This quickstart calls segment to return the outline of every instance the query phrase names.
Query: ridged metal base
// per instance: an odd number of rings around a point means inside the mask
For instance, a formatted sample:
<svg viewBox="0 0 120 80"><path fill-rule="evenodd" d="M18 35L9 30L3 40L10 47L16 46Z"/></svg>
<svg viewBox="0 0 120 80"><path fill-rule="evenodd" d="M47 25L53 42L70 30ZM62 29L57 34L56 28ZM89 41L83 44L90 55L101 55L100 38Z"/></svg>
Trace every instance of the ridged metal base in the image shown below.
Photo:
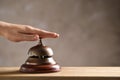
<svg viewBox="0 0 120 80"><path fill-rule="evenodd" d="M46 73L55 72L59 72L60 70L60 66L58 64L54 64L40 65L33 65L23 64L20 69L20 72L27 73Z"/></svg>

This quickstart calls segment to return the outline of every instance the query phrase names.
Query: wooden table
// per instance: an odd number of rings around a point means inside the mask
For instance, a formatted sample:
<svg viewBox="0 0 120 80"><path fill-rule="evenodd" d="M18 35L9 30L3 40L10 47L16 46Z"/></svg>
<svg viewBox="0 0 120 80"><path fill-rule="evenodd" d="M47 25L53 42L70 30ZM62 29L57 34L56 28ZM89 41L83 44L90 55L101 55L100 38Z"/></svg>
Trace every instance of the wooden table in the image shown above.
<svg viewBox="0 0 120 80"><path fill-rule="evenodd" d="M19 71L19 67L0 67L0 80L120 80L120 67L62 67L62 70L60 72L52 73L33 73L35 74L21 73Z"/></svg>

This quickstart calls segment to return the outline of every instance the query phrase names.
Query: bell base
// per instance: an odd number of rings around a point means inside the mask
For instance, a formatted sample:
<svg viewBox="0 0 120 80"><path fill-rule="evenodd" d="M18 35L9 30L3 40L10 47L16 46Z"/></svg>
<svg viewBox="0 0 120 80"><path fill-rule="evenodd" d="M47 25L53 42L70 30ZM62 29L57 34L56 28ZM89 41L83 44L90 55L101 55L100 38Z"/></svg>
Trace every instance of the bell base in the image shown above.
<svg viewBox="0 0 120 80"><path fill-rule="evenodd" d="M20 69L20 72L27 73L45 73L58 72L60 71L60 66L57 64L49 64L45 65L47 64L43 65L35 65L23 64Z"/></svg>

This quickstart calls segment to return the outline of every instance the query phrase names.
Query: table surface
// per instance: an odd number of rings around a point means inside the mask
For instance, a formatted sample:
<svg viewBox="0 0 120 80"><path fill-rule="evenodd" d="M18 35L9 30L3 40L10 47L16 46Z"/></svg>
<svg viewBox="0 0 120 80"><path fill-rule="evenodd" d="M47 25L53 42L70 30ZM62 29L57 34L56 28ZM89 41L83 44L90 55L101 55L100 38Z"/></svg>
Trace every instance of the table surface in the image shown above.
<svg viewBox="0 0 120 80"><path fill-rule="evenodd" d="M62 67L61 71L60 72L50 73L31 73L33 74L29 73L20 73L19 71L19 67L0 67L0 77L120 77L120 67Z"/></svg>

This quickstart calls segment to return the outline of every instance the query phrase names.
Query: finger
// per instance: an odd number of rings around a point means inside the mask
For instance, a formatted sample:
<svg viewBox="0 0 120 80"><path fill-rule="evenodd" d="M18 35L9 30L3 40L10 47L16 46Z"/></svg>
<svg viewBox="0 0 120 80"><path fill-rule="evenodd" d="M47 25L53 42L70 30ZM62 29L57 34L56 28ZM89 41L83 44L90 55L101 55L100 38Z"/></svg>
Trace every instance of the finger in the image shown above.
<svg viewBox="0 0 120 80"><path fill-rule="evenodd" d="M39 29L34 29L34 31L33 29L34 33L38 34L40 37L45 38L55 38L59 37L59 34L52 32L47 31Z"/></svg>
<svg viewBox="0 0 120 80"><path fill-rule="evenodd" d="M18 38L16 39L19 41L35 41L39 39L39 35L31 35L23 34L19 34Z"/></svg>
<svg viewBox="0 0 120 80"><path fill-rule="evenodd" d="M36 28L26 25L24 26L24 30L20 31L22 32L18 31L21 33L34 34L38 34L40 37L45 38L55 38L59 37L59 34L52 32L47 31L40 29Z"/></svg>

